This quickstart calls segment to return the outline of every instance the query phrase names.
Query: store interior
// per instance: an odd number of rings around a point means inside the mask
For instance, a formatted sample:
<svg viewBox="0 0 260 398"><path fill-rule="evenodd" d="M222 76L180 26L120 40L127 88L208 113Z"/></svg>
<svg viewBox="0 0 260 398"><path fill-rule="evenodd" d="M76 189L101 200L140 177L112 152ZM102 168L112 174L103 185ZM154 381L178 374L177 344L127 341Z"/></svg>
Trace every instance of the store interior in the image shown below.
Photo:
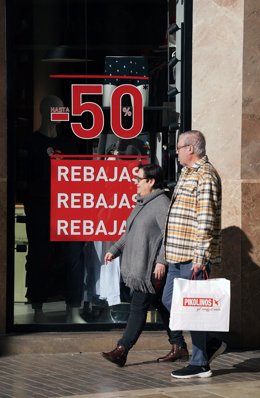
<svg viewBox="0 0 260 398"><path fill-rule="evenodd" d="M150 161L160 164L165 171L165 188L176 177L174 145L176 137L173 132L169 138L169 126L178 121L178 115L175 111L175 98L170 93L175 87L174 58L176 49L175 32L171 27L175 21L176 0L11 0L7 7L8 33L8 73L9 109L8 118L10 170L14 178L10 193L13 199L12 205L14 220L10 238L14 240L15 247L13 265L12 307L14 326L41 324L53 325L62 324L80 324L87 329L89 325L119 324L127 321L131 293L120 278L117 282L118 300L114 304L108 300L105 293L100 292L100 268L103 262L102 255L104 243L97 241L78 242L70 251L68 257L64 242L50 242L44 230L49 231L49 191L48 184L49 166L46 159L46 151L53 148L70 154L87 155L91 154L146 155ZM84 141L72 133L71 122L62 122L51 127L48 139L55 138L54 145L42 141L33 142L36 133L45 126L43 113L44 99L54 101L51 105L56 106L54 98L59 98L63 106L71 109L71 84L103 84L103 96L94 95L92 100L102 107L105 117L104 129L98 138ZM117 75L141 75L150 79L127 82L135 85L141 93L144 101L144 125L139 137L129 140L120 139L111 131L110 112L111 87L122 84L121 80L111 81L108 77L84 78L78 76L100 76ZM82 301L75 318L68 313L68 284L72 279L68 276L66 262L70 255L77 251L76 257L80 263L80 289ZM130 95L125 95L122 100L122 117L123 128L131 126L132 99ZM148 324L160 325L160 318L152 307L148 315ZM93 124L93 118L89 115L84 118L75 116L73 121L79 121L87 128ZM73 76L65 78L56 76ZM96 264L95 272L92 264Z"/></svg>

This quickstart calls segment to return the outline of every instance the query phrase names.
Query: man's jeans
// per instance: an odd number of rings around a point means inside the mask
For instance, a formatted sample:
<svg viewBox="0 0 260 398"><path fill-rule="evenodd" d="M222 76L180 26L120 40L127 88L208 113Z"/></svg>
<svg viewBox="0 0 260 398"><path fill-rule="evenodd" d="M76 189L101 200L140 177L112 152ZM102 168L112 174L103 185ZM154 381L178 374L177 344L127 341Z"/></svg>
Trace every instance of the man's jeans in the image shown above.
<svg viewBox="0 0 260 398"><path fill-rule="evenodd" d="M187 262L177 263L169 263L167 277L163 292L162 301L166 308L170 311L173 291L174 285L174 279L177 278L191 279L193 271L191 269L192 265L191 261ZM192 347L192 355L190 363L192 365L200 366L207 365L208 361L206 351L207 332L191 331ZM203 279L203 271L196 272L196 279L199 280ZM209 275L210 269L209 264L206 269Z"/></svg>

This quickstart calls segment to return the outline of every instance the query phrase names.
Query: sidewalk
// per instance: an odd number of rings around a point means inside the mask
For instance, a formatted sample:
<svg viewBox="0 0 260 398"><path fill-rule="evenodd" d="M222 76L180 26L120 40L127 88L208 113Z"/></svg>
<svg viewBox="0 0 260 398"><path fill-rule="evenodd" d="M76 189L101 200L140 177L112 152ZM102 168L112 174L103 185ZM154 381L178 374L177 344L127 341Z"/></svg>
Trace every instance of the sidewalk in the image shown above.
<svg viewBox="0 0 260 398"><path fill-rule="evenodd" d="M183 363L156 363L155 359L168 351L162 350L137 351L133 350L129 354L127 363L124 368L119 368L103 359L99 352L42 354L36 353L5 356L0 357L0 398L45 398L58 397L91 398L118 398L122 397L140 398L164 398L168 397L175 398L260 398L260 351L227 352L220 356L212 363L213 377L206 379L191 379L181 380L173 379L170 375L172 370L183 366Z"/></svg>

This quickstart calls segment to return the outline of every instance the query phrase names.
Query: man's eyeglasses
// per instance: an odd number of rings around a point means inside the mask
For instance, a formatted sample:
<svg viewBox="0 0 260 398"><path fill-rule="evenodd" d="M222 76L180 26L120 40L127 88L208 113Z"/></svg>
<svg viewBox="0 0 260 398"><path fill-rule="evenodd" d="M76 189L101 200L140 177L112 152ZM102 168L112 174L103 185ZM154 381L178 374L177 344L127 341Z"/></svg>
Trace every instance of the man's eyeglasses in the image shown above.
<svg viewBox="0 0 260 398"><path fill-rule="evenodd" d="M138 177L135 178L135 179L138 183L142 180L147 180L147 177L142 177L144 178Z"/></svg>
<svg viewBox="0 0 260 398"><path fill-rule="evenodd" d="M192 144L188 144L181 146L177 146L176 150L177 148L177 152L178 151L183 148L191 145Z"/></svg>

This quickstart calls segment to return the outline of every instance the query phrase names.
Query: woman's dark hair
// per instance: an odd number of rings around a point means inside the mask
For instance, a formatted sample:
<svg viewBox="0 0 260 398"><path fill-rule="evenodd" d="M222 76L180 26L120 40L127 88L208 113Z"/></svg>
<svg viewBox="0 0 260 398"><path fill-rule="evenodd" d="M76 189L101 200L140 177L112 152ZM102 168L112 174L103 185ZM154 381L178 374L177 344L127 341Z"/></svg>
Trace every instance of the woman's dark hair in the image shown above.
<svg viewBox="0 0 260 398"><path fill-rule="evenodd" d="M164 174L163 170L159 165L153 164L139 164L138 168L143 170L144 176L145 178L150 179L154 179L155 181L155 185L154 183L153 189L157 189L158 188L162 189L164 184L163 185L164 179Z"/></svg>

